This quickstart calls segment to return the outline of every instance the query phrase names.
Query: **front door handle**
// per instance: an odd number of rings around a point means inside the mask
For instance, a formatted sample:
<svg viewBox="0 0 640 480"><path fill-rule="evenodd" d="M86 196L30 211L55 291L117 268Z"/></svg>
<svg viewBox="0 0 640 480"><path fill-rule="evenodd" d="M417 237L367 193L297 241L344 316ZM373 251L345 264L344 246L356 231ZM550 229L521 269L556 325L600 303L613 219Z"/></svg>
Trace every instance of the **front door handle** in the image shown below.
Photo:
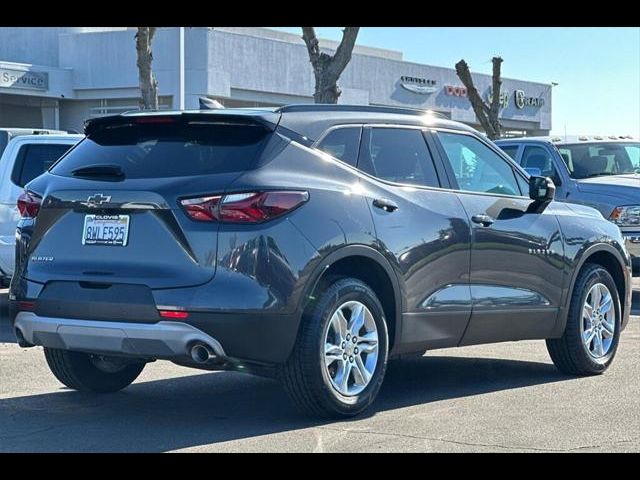
<svg viewBox="0 0 640 480"><path fill-rule="evenodd" d="M375 199L373 200L373 204L374 206L383 210L387 212L393 212L397 210L398 209L398 205L392 201L391 200L382 198L383 199Z"/></svg>
<svg viewBox="0 0 640 480"><path fill-rule="evenodd" d="M487 227L494 223L494 219L489 216L485 214L478 214L473 216L472 217L472 221L477 224L481 224L483 226Z"/></svg>

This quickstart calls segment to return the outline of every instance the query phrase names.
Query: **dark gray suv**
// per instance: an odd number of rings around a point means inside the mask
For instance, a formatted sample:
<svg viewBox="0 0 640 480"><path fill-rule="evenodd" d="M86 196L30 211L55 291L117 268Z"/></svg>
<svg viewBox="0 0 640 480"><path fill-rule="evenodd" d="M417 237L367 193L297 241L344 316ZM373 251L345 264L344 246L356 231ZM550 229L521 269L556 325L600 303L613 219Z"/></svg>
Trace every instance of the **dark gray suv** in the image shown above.
<svg viewBox="0 0 640 480"><path fill-rule="evenodd" d="M45 173L28 184L18 203L22 217L17 232L16 271L9 291L15 330L21 346L41 345L53 374L69 388L108 393L128 386L148 362L159 358L202 369L231 369L278 377L297 405L317 416L351 416L364 410L377 397L389 357L440 348L526 339L546 339L551 357L560 370L577 375L602 373L611 363L630 312L630 261L620 230L593 208L553 202L554 183L546 177L530 177L508 156L469 127L426 112L392 108L325 105L297 105L268 110L223 109L214 111L133 113L90 120L85 138Z"/></svg>

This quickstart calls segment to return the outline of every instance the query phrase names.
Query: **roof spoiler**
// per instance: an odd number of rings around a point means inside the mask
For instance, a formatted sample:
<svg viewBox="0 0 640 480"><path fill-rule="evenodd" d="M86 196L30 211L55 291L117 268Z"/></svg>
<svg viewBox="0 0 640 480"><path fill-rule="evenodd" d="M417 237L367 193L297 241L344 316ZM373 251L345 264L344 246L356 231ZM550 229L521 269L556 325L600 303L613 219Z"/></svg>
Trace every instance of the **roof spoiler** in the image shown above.
<svg viewBox="0 0 640 480"><path fill-rule="evenodd" d="M281 115L272 111L256 112L235 112L228 110L206 110L202 111L170 112L154 111L137 112L106 116L86 120L84 126L84 133L88 136L105 128L122 125L153 124L163 123L215 124L259 126L271 131L275 130L279 122Z"/></svg>

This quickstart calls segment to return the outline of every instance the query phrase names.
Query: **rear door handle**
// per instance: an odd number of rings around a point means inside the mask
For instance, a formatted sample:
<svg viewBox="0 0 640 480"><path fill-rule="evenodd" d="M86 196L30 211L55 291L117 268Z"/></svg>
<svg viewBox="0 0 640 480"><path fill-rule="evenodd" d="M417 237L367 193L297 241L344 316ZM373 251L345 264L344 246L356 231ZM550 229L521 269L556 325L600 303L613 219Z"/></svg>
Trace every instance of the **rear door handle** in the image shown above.
<svg viewBox="0 0 640 480"><path fill-rule="evenodd" d="M392 201L388 199L374 199L372 204L376 207L381 209L387 212L393 212L398 209L398 205Z"/></svg>
<svg viewBox="0 0 640 480"><path fill-rule="evenodd" d="M473 216L472 217L472 221L477 224L481 224L483 226L487 227L494 223L494 219L489 216L485 214L478 214Z"/></svg>

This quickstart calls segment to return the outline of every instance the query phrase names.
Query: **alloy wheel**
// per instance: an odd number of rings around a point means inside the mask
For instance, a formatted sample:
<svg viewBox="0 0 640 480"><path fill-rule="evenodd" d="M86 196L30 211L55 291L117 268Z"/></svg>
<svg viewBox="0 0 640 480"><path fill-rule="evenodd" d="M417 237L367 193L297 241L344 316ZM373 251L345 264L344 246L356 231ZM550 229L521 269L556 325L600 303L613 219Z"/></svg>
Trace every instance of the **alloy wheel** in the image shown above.
<svg viewBox="0 0 640 480"><path fill-rule="evenodd" d="M325 328L324 343L324 366L332 387L344 396L354 396L363 391L371 381L377 365L379 343L377 325L371 312L363 303L356 301L348 301L335 310Z"/></svg>
<svg viewBox="0 0 640 480"><path fill-rule="evenodd" d="M614 338L616 325L615 318L616 313L613 303L613 298L607 286L601 283L597 283L590 288L583 306L581 326L581 335L583 343L590 355L596 359L600 359L608 354L612 347Z"/></svg>

